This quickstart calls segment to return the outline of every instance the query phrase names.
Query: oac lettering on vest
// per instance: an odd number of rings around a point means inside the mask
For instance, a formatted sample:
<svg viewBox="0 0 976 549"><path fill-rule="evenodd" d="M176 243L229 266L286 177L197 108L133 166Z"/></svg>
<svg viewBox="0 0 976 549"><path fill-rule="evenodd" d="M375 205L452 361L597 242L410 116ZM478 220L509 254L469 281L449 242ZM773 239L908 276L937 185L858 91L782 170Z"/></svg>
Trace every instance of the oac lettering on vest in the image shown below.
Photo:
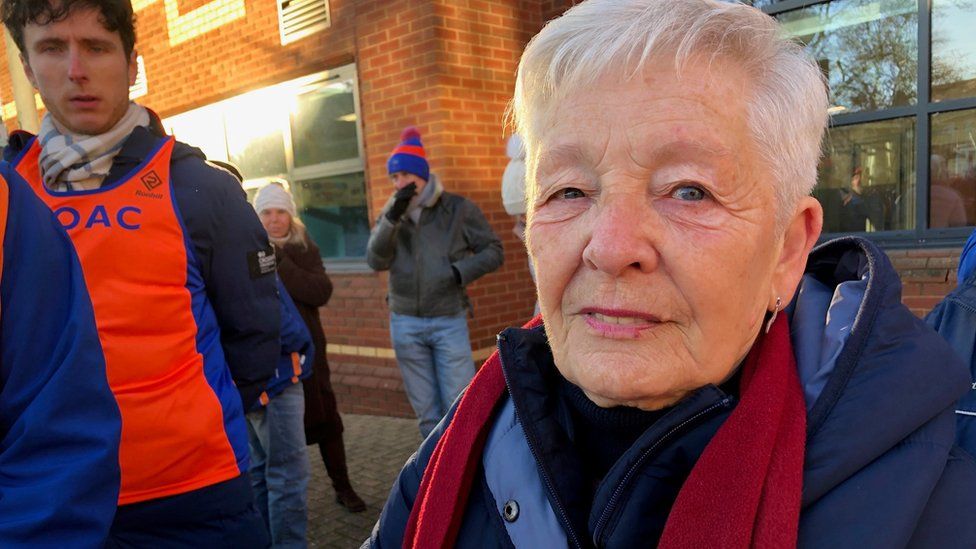
<svg viewBox="0 0 976 549"><path fill-rule="evenodd" d="M120 208L115 212L111 212L103 205L95 205L91 212L86 213L69 206L63 206L54 211L55 215L66 230L71 230L79 226L88 229L97 227L112 228L117 226L125 230L138 230L141 226L138 220L142 212L140 208L132 206L125 206Z"/></svg>

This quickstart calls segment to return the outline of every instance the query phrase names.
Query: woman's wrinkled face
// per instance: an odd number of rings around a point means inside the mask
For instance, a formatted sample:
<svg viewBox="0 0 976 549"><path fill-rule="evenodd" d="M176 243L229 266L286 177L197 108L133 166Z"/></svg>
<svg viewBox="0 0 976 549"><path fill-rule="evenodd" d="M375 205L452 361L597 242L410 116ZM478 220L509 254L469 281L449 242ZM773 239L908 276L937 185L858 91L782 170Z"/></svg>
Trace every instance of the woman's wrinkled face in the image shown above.
<svg viewBox="0 0 976 549"><path fill-rule="evenodd" d="M725 381L748 352L776 295L774 273L783 243L776 232L774 186L756 151L748 128L745 99L751 91L742 73L714 62L708 69L690 62L679 81L671 64L652 64L645 76L626 83L605 77L591 89L577 91L558 106L538 143L537 181L527 233L528 247L536 265L539 298L556 364L561 373L601 406L626 405L654 410L671 404L703 385ZM782 301L789 302L793 288L789 288Z"/></svg>
<svg viewBox="0 0 976 549"><path fill-rule="evenodd" d="M275 238L284 238L288 236L291 226L291 216L289 212L283 209L277 208L268 208L261 211L259 215L262 224L270 237Z"/></svg>

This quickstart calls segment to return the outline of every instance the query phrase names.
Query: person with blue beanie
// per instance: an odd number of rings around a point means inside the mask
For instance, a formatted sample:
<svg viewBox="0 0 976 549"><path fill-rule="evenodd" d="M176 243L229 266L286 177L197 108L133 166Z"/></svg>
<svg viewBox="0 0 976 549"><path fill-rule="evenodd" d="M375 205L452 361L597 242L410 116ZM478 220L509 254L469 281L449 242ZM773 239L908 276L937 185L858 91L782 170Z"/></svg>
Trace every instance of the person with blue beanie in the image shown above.
<svg viewBox="0 0 976 549"><path fill-rule="evenodd" d="M408 126L386 163L394 192L382 210L370 236L367 248L367 262L373 270L390 272L388 297L391 337L408 398L418 418L421 435L427 437L475 373L466 318L472 310L464 288L479 278L499 268L503 261L502 244L477 206L468 199L446 191L437 176L431 172L419 130Z"/></svg>

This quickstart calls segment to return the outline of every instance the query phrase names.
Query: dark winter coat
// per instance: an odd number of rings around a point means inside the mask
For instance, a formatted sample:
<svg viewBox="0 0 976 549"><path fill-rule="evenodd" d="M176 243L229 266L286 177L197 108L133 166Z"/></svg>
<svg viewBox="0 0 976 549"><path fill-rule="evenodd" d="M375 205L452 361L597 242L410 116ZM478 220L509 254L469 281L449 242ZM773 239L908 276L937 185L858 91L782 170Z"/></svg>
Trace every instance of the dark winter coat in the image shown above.
<svg viewBox="0 0 976 549"><path fill-rule="evenodd" d="M444 191L432 206L423 207L417 224L407 216L394 224L385 215L393 200L384 207L371 233L367 247L367 261L372 270L390 270L388 302L391 311L399 314L420 317L446 316L455 315L470 307L464 287L500 267L503 262L502 244L477 206L466 198ZM433 174L428 185L440 185ZM460 277L459 285L454 269Z"/></svg>
<svg viewBox="0 0 976 549"><path fill-rule="evenodd" d="M343 427L330 379L330 371L326 355L327 342L319 314L319 308L327 304L332 294L333 285L325 270L318 246L306 235L307 247L299 244L289 244L277 248L278 272L280 278L296 306L302 319L310 332L315 347L313 367L313 375L305 381L305 420L306 440L309 445L320 443L332 436L342 433Z"/></svg>
<svg viewBox="0 0 976 549"><path fill-rule="evenodd" d="M798 543L799 547L882 548L903 547L976 548L976 463L954 444L954 402L968 387L968 373L943 340L901 304L900 280L884 254L862 238L843 238L814 249L795 301L788 309L794 352L807 405L807 437ZM601 480L592 499L583 495L571 440L572 427L558 409L553 389L556 372L542 329L530 330L507 329L498 340L509 399L496 413L458 535L456 547L648 547L658 540L677 492L709 441L736 404L736 398L713 386L705 386L680 402L644 432ZM453 409L403 468L368 544L378 548L398 548L424 471L436 443L453 416ZM515 521L503 520L505 505L513 500L519 504Z"/></svg>

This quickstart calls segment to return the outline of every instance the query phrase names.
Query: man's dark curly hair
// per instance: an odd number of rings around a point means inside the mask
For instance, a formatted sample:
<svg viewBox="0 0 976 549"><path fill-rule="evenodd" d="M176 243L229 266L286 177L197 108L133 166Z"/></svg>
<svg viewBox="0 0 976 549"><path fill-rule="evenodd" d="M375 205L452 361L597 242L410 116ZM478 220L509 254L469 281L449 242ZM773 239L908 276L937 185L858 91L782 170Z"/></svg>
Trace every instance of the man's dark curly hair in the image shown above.
<svg viewBox="0 0 976 549"><path fill-rule="evenodd" d="M101 24L110 32L117 32L120 36L126 58L130 57L136 41L135 18L130 0L3 0L0 9L0 17L23 55L27 57L24 40L24 28L29 24L45 25L66 19L74 9L95 9L99 11Z"/></svg>

